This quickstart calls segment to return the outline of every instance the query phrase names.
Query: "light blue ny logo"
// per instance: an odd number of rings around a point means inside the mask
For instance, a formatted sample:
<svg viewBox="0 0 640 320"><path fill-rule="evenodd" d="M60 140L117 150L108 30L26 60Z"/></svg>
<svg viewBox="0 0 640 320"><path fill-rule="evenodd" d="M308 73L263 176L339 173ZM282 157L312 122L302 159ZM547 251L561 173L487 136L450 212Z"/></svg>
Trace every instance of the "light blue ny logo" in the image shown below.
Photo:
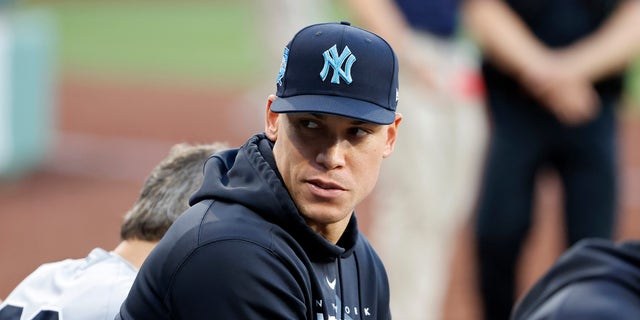
<svg viewBox="0 0 640 320"><path fill-rule="evenodd" d="M343 78L348 85L353 81L351 75L351 68L356 59L356 57L351 52L347 45L341 54L338 54L336 44L323 53L324 61L324 66L320 73L320 77L325 80L329 72L329 67L333 67L333 75L331 79L331 83L338 84L340 83L340 78ZM346 59L346 63L343 71L342 66Z"/></svg>

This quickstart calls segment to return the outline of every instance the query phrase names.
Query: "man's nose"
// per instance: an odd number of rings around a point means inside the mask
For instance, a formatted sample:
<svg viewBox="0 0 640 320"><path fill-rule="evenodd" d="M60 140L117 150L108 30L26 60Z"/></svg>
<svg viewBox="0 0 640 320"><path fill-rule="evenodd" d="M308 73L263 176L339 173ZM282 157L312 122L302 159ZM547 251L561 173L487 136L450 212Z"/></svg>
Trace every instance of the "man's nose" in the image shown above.
<svg viewBox="0 0 640 320"><path fill-rule="evenodd" d="M332 169L344 166L345 164L345 153L348 148L347 141L339 139L337 139L332 142L327 144L322 149L316 156L316 161L324 166L329 169Z"/></svg>

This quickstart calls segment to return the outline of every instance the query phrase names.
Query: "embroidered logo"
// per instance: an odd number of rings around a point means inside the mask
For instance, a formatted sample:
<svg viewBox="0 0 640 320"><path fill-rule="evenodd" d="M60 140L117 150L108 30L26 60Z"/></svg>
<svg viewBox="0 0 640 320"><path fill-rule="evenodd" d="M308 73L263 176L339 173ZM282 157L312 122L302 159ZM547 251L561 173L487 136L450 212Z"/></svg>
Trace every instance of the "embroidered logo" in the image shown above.
<svg viewBox="0 0 640 320"><path fill-rule="evenodd" d="M334 45L323 53L324 61L324 65L319 75L324 82L329 72L329 67L333 68L333 74L330 83L339 84L341 78L348 84L352 83L351 69L353 64L356 60L356 57L351 52L347 45L345 47L341 54L338 54L337 47L338 46ZM344 63L344 69L341 68Z"/></svg>
<svg viewBox="0 0 640 320"><path fill-rule="evenodd" d="M284 77L288 60L289 52L289 48L285 47L281 63L279 72L277 76L277 84L282 87L282 80Z"/></svg>
<svg viewBox="0 0 640 320"><path fill-rule="evenodd" d="M328 277L325 277L325 279L329 287L333 290L335 290L335 287L337 279L335 279L332 281L330 281Z"/></svg>

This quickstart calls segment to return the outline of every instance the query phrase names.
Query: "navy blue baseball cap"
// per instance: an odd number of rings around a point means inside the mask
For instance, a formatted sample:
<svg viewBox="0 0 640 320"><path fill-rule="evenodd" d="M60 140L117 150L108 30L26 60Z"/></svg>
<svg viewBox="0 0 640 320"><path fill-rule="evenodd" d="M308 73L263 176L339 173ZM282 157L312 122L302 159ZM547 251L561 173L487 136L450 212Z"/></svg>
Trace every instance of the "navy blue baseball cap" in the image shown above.
<svg viewBox="0 0 640 320"><path fill-rule="evenodd" d="M378 35L357 27L351 26L349 22L315 24L304 28L298 32L285 48L277 80L277 97L270 107L273 112L280 113L302 112L307 113L322 113L343 116L378 124L391 124L395 119L395 113L398 101L398 64L397 57L388 43Z"/></svg>

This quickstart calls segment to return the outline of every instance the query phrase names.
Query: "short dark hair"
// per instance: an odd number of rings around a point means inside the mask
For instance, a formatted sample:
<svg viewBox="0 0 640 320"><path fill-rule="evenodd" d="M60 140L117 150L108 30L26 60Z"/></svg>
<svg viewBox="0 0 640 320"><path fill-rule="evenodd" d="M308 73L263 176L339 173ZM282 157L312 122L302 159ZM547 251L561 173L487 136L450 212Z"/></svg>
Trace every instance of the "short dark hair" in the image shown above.
<svg viewBox="0 0 640 320"><path fill-rule="evenodd" d="M203 179L203 166L206 160L213 154L228 147L222 143L191 145L184 142L173 146L170 151L168 156L155 167L147 178L136 201L131 209L125 214L120 233L121 240L132 240L159 241L171 225L189 206L188 202L191 195L201 186Z"/></svg>

